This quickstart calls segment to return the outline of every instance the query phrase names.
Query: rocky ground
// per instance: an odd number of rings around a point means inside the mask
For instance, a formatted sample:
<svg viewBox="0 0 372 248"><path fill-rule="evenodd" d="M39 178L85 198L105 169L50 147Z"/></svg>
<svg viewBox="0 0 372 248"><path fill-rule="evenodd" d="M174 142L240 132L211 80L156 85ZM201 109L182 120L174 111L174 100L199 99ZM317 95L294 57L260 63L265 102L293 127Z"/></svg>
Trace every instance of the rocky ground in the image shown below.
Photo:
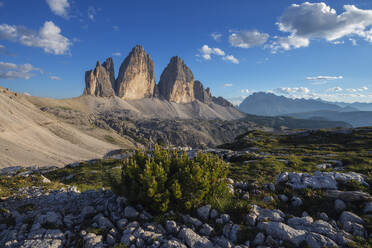
<svg viewBox="0 0 372 248"><path fill-rule="evenodd" d="M161 216L153 216L140 205L129 205L126 199L104 189L80 192L75 186L64 186L56 190L33 186L21 188L10 197L0 202L0 247L297 247L305 245L312 247L362 247L359 241L371 238L372 198L368 193L360 191L341 191L338 186L349 181L355 181L367 187L370 187L361 174L336 172L296 173L282 172L276 176L276 182L262 185L229 179L230 190L238 197L246 201L252 200L255 195L261 196L261 191L271 192L269 196L262 197L262 202L270 203L276 201L294 208L301 208L304 203L299 195L279 194L279 188L286 185L294 189L325 189L325 199L332 199L332 217L323 212L311 215L305 211L296 217L279 209L266 208L252 203L246 210L238 215L222 213L208 205L201 207L194 212L187 214L169 212ZM41 176L38 169L28 169L14 168L2 171L3 176L40 177L44 185L53 184L48 178ZM361 211L356 211L352 204L362 206Z"/></svg>
<svg viewBox="0 0 372 248"><path fill-rule="evenodd" d="M206 205L188 212L168 212L164 214L153 214L146 211L146 207L127 201L125 197L116 195L109 189L110 185L107 179L107 174L120 175L119 161L133 153L126 151L119 151L108 154L103 160L93 160L80 163L74 163L62 168L15 167L2 169L0 173L0 247L267 247L372 247L372 233L371 160L370 131L366 129L349 131L315 132L298 132L293 136L283 138L258 132L249 138L249 133L238 138L236 144L228 144L235 149L239 146L245 146L239 151L223 149L193 150L189 148L184 149L191 158L198 152L214 152L230 162L230 170L228 184L233 197L229 202L222 202L212 205ZM286 143L289 137L291 141L290 145ZM318 136L326 137L322 141Z"/></svg>

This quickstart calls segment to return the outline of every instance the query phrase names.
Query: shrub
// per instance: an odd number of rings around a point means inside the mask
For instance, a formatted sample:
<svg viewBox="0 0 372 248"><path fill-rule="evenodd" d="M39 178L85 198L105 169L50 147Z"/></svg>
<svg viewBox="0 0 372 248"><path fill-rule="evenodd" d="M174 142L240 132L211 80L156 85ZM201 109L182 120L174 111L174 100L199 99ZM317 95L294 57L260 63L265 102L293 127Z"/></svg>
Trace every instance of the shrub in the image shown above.
<svg viewBox="0 0 372 248"><path fill-rule="evenodd" d="M186 153L181 154L177 151L170 151L156 146L154 150L148 155L141 151L137 151L131 158L124 160L122 167L122 173L120 182L112 187L114 191L125 196L132 202L140 203L153 212L165 212L170 209L177 210L186 210L198 207L202 204L207 204L213 202L216 198L220 198L228 195L228 188L225 180L228 172L228 165L220 158L216 155L199 153L195 158L189 159Z"/></svg>

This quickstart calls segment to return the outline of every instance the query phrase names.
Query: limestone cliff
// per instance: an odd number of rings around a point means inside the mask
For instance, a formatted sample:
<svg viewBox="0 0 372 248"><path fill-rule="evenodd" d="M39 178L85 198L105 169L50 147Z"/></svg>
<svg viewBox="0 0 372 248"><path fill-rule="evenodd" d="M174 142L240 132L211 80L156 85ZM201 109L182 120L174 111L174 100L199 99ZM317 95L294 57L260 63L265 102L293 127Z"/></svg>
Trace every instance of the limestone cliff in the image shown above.
<svg viewBox="0 0 372 248"><path fill-rule="evenodd" d="M123 99L139 99L152 97L154 94L155 83L154 64L152 60L148 54L147 54L142 46L137 46L132 49L131 53L127 56L121 65L119 71L118 79L116 80L116 84L115 88L117 96Z"/></svg>
<svg viewBox="0 0 372 248"><path fill-rule="evenodd" d="M105 67L101 65L99 61L98 61L94 70L90 70L85 73L85 82L86 86L83 94L86 95L92 95L102 97L106 97L113 96L115 95L110 78L110 74Z"/></svg>
<svg viewBox="0 0 372 248"><path fill-rule="evenodd" d="M209 105L212 101L212 96L209 88L205 89L204 88L203 84L199 81L198 80L194 81L194 93L195 99L196 99L204 103Z"/></svg>
<svg viewBox="0 0 372 248"><path fill-rule="evenodd" d="M109 75L111 84L113 89L115 89L115 78L114 65L112 57L108 57L110 58L107 58L105 62L101 65L105 68Z"/></svg>
<svg viewBox="0 0 372 248"><path fill-rule="evenodd" d="M227 107L234 107L232 103L231 103L227 100L224 98L220 96L218 97L214 97L213 95L212 100L215 104L216 104Z"/></svg>
<svg viewBox="0 0 372 248"><path fill-rule="evenodd" d="M160 80L158 85L159 91L159 95L166 100L177 103L186 103L191 102L195 100L194 91L194 78L193 74L189 68L184 64L183 60L176 56L171 58L170 62L164 70L161 75Z"/></svg>

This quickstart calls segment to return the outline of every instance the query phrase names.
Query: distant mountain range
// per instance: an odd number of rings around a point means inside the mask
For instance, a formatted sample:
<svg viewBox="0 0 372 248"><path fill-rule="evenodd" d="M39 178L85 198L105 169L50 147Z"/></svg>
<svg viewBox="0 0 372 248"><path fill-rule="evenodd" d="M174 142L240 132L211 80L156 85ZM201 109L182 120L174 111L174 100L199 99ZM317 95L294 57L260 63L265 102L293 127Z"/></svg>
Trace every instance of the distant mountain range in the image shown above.
<svg viewBox="0 0 372 248"><path fill-rule="evenodd" d="M330 102L319 99L293 99L273 94L272 93L258 92L247 97L237 108L241 111L250 114L265 116L291 116L296 118L318 120L342 121L350 124L356 127L363 126L372 126L372 103L358 103Z"/></svg>

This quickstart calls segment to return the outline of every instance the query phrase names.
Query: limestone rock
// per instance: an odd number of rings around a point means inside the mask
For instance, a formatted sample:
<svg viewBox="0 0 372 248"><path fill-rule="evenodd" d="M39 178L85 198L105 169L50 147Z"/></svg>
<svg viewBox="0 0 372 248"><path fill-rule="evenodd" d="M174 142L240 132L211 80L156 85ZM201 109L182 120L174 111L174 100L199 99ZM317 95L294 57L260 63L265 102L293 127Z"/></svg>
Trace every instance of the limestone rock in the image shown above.
<svg viewBox="0 0 372 248"><path fill-rule="evenodd" d="M204 103L210 105L208 104L212 103L212 96L209 88L204 89L204 87L202 83L200 81L196 80L195 82L194 80L194 91L195 99L196 99Z"/></svg>
<svg viewBox="0 0 372 248"><path fill-rule="evenodd" d="M345 191L333 190L329 190L325 192L325 196L334 199L340 199L346 202L365 201L367 201L372 200L372 197L367 192L357 191Z"/></svg>
<svg viewBox="0 0 372 248"><path fill-rule="evenodd" d="M218 97L212 97L212 101L217 104L222 106L229 107L233 107L233 104L231 103L227 100L220 96Z"/></svg>
<svg viewBox="0 0 372 248"><path fill-rule="evenodd" d="M107 58L105 62L102 65L106 70L108 72L111 84L113 89L115 89L115 78L114 65L112 57L108 57L110 58Z"/></svg>
<svg viewBox="0 0 372 248"><path fill-rule="evenodd" d="M101 65L99 61L98 61L94 70L90 70L85 73L85 82L86 86L83 94L86 95L90 95L102 97L107 97L114 96L115 94L112 85L110 77L110 74L105 67ZM108 66L108 64L105 65Z"/></svg>
<svg viewBox="0 0 372 248"><path fill-rule="evenodd" d="M265 231L267 235L270 235L274 238L290 242L297 246L306 239L306 231L293 229L293 228L283 223L277 222L263 222L258 224L258 228Z"/></svg>
<svg viewBox="0 0 372 248"><path fill-rule="evenodd" d="M125 99L140 99L152 97L154 95L155 83L154 63L148 54L147 54L142 46L137 45L133 48L131 52L125 59L121 65L119 71L118 77L116 81L115 89L118 97Z"/></svg>
<svg viewBox="0 0 372 248"><path fill-rule="evenodd" d="M172 102L181 103L187 103L191 102L195 100L194 91L194 77L192 72L185 64L181 58L176 56L171 58L170 62L164 70L161 75L160 80L158 85L159 89L159 95L165 99Z"/></svg>

